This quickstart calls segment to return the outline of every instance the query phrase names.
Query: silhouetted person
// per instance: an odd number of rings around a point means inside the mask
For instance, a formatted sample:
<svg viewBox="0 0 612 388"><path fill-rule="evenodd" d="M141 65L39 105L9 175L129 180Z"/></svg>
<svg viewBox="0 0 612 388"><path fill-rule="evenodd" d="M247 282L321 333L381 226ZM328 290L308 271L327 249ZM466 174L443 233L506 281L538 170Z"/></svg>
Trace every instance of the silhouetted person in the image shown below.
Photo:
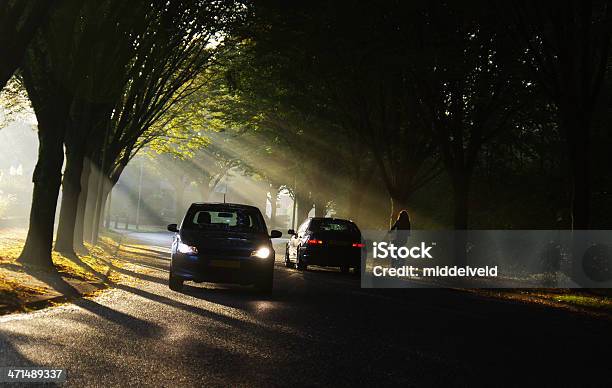
<svg viewBox="0 0 612 388"><path fill-rule="evenodd" d="M394 230L398 231L402 230L403 231L408 231L408 235L409 233L411 228L411 224L409 215L407 211L408 210L401 210L398 215L397 219L391 228L390 231L394 231Z"/></svg>
<svg viewBox="0 0 612 388"><path fill-rule="evenodd" d="M397 219L389 231L392 236L394 245L398 247L400 246L404 246L406 243L410 234L411 226L410 218L407 210L401 210L398 215ZM392 259L392 266L397 267L404 265L404 259L400 258Z"/></svg>

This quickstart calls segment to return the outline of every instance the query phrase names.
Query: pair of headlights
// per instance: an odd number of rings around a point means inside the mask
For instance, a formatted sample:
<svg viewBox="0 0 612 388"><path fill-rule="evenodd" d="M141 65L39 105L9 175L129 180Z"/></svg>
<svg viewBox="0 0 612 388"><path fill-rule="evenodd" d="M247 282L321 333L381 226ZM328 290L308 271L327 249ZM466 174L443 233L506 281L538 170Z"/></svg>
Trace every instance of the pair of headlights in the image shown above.
<svg viewBox="0 0 612 388"><path fill-rule="evenodd" d="M199 253L196 247L188 245L184 243L179 241L177 247L177 251L180 253L193 255ZM267 247L260 247L260 248L252 252L251 255L260 258L265 259L269 257L272 251Z"/></svg>

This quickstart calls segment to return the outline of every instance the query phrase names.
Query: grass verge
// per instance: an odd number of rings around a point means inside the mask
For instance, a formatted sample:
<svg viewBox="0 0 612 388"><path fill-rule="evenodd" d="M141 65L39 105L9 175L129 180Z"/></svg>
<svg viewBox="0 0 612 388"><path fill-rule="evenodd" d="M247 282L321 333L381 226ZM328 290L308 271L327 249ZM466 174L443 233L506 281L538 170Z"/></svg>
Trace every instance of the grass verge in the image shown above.
<svg viewBox="0 0 612 388"><path fill-rule="evenodd" d="M529 303L568 310L578 313L605 318L612 320L612 298L609 294L609 290L567 289L468 289L466 291L489 297L497 298L525 303Z"/></svg>
<svg viewBox="0 0 612 388"><path fill-rule="evenodd" d="M46 307L53 304L70 300L75 297L90 296L114 283L120 282L124 276L112 268L121 268L125 262L117 259L117 254L120 244L120 235L111 234L101 237L100 242L97 246L86 245L88 253L75 256L69 256L53 251L52 259L57 271L45 271L25 266L16 261L24 244L26 232L22 229L3 229L0 235L0 315L12 312L23 312ZM58 279L73 290L69 295L57 287Z"/></svg>

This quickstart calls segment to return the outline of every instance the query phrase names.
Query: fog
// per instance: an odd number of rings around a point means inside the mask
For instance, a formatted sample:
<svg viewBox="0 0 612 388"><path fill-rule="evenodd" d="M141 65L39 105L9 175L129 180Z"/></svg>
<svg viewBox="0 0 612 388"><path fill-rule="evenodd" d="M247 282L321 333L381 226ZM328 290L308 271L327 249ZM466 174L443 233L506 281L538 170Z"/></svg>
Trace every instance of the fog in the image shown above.
<svg viewBox="0 0 612 388"><path fill-rule="evenodd" d="M158 230L170 223L179 223L190 204L196 202L221 202L249 204L258 207L264 215L269 228L287 229L298 226L301 221L298 214L315 216L315 207L310 207L306 204L294 204L293 194L289 189L276 187L256 172L276 168L273 161L268 161L262 156L245 161L251 171L247 173L243 167L233 167L222 173L214 169L215 161L211 152L205 157L184 160L168 155L160 155L143 150L130 161L111 192L105 213L105 226L121 229ZM36 126L22 121L15 121L0 130L0 226L27 226L32 196L32 177L36 163L38 144ZM334 176L332 168L328 171L318 171L322 179L342 183L344 178ZM337 203L328 202L324 215L331 216L337 215ZM224 149L227 154L237 157L232 149ZM247 146L254 147L251 140L245 140ZM291 177L287 177L286 186L291 185ZM365 201L374 201L365 194ZM60 193L57 212L59 212Z"/></svg>
<svg viewBox="0 0 612 388"><path fill-rule="evenodd" d="M294 226L301 221L293 219L293 196L287 189L275 190L270 183L253 173L247 174L242 168L231 168L222 174L217 170L213 171L215 162L212 152L202 158L185 159L152 153L145 149L130 161L112 191L105 210L105 221L110 228L131 229L159 229L170 223L179 223L188 207L192 202L228 202L248 204L259 207L270 227L286 229ZM27 227L31 203L33 185L32 178L38 155L38 142L35 116L27 110L28 101L20 101L25 105L17 113L10 111L7 100L3 99L0 135L0 227ZM235 150L225 149L226 154L236 158ZM61 192L56 213L56 225L60 208ZM203 176L209 177L211 181L202 181ZM308 213L314 215L314 208Z"/></svg>
<svg viewBox="0 0 612 388"><path fill-rule="evenodd" d="M198 183L194 172L179 171L174 163L158 164L145 155L137 155L127 166L113 190L107 210L107 215L111 227L121 229L126 228L143 230L161 228L170 223L180 223L189 205L195 202L222 202L247 204L258 207L264 216L269 228L287 229L292 227L293 198L287 190L275 191L266 181L246 174L240 168L233 168L218 178L217 184ZM310 213L315 213L313 208ZM273 205L275 209L273 217Z"/></svg>
<svg viewBox="0 0 612 388"><path fill-rule="evenodd" d="M13 225L26 226L31 202L32 188L32 176L37 158L38 143L37 134L32 125L23 121L13 122L0 130L0 226L7 225Z"/></svg>
<svg viewBox="0 0 612 388"><path fill-rule="evenodd" d="M275 142L264 133L211 129L204 127L199 130L189 129L183 142L163 136L148 144L134 154L110 192L103 211L102 224L108 228L135 230L163 230L168 223L180 223L189 205L195 202L223 202L248 204L258 207L264 216L269 228L284 230L297 227L308 216L334 216L353 219L347 200L352 178L334 168L343 156L335 143L319 138L310 139L306 154L297 156L281 147L270 153L270 145ZM27 227L33 188L32 178L38 155L37 123L28 99L21 85L13 78L10 91L3 92L0 114L0 221L0 227ZM360 226L378 228L387 225L390 208L388 197L378 176L372 175L361 190ZM54 226L58 223L62 195L60 190ZM197 146L192 145L193 137L198 137ZM294 190L298 192L298 200L294 201ZM321 158L322 153L334 156ZM425 222L427 217L418 217Z"/></svg>

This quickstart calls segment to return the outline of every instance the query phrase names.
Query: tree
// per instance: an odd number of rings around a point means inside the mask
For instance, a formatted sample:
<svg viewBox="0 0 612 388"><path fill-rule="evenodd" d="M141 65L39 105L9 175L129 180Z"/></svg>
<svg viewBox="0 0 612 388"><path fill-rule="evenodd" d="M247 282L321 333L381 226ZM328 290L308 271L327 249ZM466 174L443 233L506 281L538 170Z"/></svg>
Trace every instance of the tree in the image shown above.
<svg viewBox="0 0 612 388"><path fill-rule="evenodd" d="M557 119L566 143L571 181L571 199L572 229L588 229L591 221L591 144L593 117L600 101L601 91L608 65L610 44L612 29L612 8L607 1L567 1L562 3L548 1L530 2L516 1L507 14L514 16L511 24L513 33L518 37L520 46L524 48L527 63L535 76L539 86L544 89L558 109Z"/></svg>
<svg viewBox="0 0 612 388"><path fill-rule="evenodd" d="M421 10L414 47L415 53L412 65L412 91L417 95L416 104L426 122L432 129L432 134L439 148L443 163L450 177L454 202L454 229L459 230L468 230L470 182L483 146L502 131L508 129L513 116L529 97L529 88L517 72L514 52L506 48L510 46L504 36L504 31L493 25L494 13L491 7L479 2L471 2L469 6L454 7L447 4L435 4Z"/></svg>
<svg viewBox="0 0 612 388"><path fill-rule="evenodd" d="M210 44L213 39L220 39L219 33L228 20L233 20L234 2L209 3L177 1L147 5L141 17L138 8L132 8L136 15L123 12L121 3L110 0L102 3L89 3L84 6L81 1L68 1L56 10L28 54L24 66L24 80L39 122L41 145L38 167L34 177L35 184L31 216L31 225L20 261L52 266L50 251L58 190L56 186L61 178L64 139L69 149L66 185L68 199L78 195L81 164L83 152L93 162L87 170L102 173L93 175L95 189L88 199L94 204L92 236L95 242L101 213L110 187L101 177L106 176L114 183L131 157L140 136L158 120L170 106L190 91L192 79L211 58L215 48ZM75 220L74 200L66 208L59 248L71 251L71 230L75 224L82 224L77 207ZM68 126L70 137L64 138ZM107 40L109 35L119 40ZM105 31L110 33L105 36L100 35Z"/></svg>
<svg viewBox="0 0 612 388"><path fill-rule="evenodd" d="M79 46L75 54L75 62L79 72L73 76L74 94L65 142L66 152L66 167L64 171L62 183L62 199L55 248L58 251L74 255L74 239L78 206L78 199L81 192L81 179L88 146L93 150L99 144L94 140L102 138L112 112L114 103L119 97L127 80L125 76L128 65L134 56L136 49L133 39L143 32L148 16L138 4L113 1L106 1L99 3L85 3L81 11L82 29L76 37Z"/></svg>
<svg viewBox="0 0 612 388"><path fill-rule="evenodd" d="M255 55L264 66L262 74L275 76L284 84L290 98L296 90L300 100L293 98L291 102L302 101L296 108L304 114L310 113L328 122L326 137L332 132L349 151L361 150L362 154L350 152L351 158L346 165L356 183L356 190L361 190L361 168L350 168L364 164L359 159L363 154L364 145L368 149L394 204L391 219L402 209L407 207L411 195L438 174L434 143L429 133L430 127L424 123L414 106L413 95L408 87L409 64L414 60L407 52L411 29L407 28L406 17L416 16L411 5L336 2L332 4L324 2L312 2L295 8L273 2L255 8L257 21L252 36L255 41Z"/></svg>
<svg viewBox="0 0 612 388"><path fill-rule="evenodd" d="M127 83L115 105L100 148L93 155L92 160L100 174L89 179L94 189L87 196L87 202L93 206L89 220L91 241L96 243L101 217L108 194L131 158L152 139L150 130L155 133L154 124L163 119L173 105L177 104L200 88L197 77L205 68L214 64L215 55L224 49L223 32L235 23L239 23L242 13L240 5L234 1L224 1L212 3L204 1L185 2L177 1L163 4L146 32L142 35L137 54L130 66Z"/></svg>
<svg viewBox="0 0 612 388"><path fill-rule="evenodd" d="M44 1L28 0L8 0L0 4L0 59L0 90L5 86L7 82L19 66L23 58L28 45L33 38L37 30L44 22L50 11L58 1L54 0Z"/></svg>
<svg viewBox="0 0 612 388"><path fill-rule="evenodd" d="M52 267L51 252L56 205L61 179L61 170L64 158L63 143L72 96L67 86L74 70L70 50L70 37L78 27L78 17L79 7L65 6L55 11L51 19L37 35L27 51L22 71L25 86L38 120L39 151L38 160L33 177L34 185L30 215L30 225L23 250L18 258L21 263Z"/></svg>

